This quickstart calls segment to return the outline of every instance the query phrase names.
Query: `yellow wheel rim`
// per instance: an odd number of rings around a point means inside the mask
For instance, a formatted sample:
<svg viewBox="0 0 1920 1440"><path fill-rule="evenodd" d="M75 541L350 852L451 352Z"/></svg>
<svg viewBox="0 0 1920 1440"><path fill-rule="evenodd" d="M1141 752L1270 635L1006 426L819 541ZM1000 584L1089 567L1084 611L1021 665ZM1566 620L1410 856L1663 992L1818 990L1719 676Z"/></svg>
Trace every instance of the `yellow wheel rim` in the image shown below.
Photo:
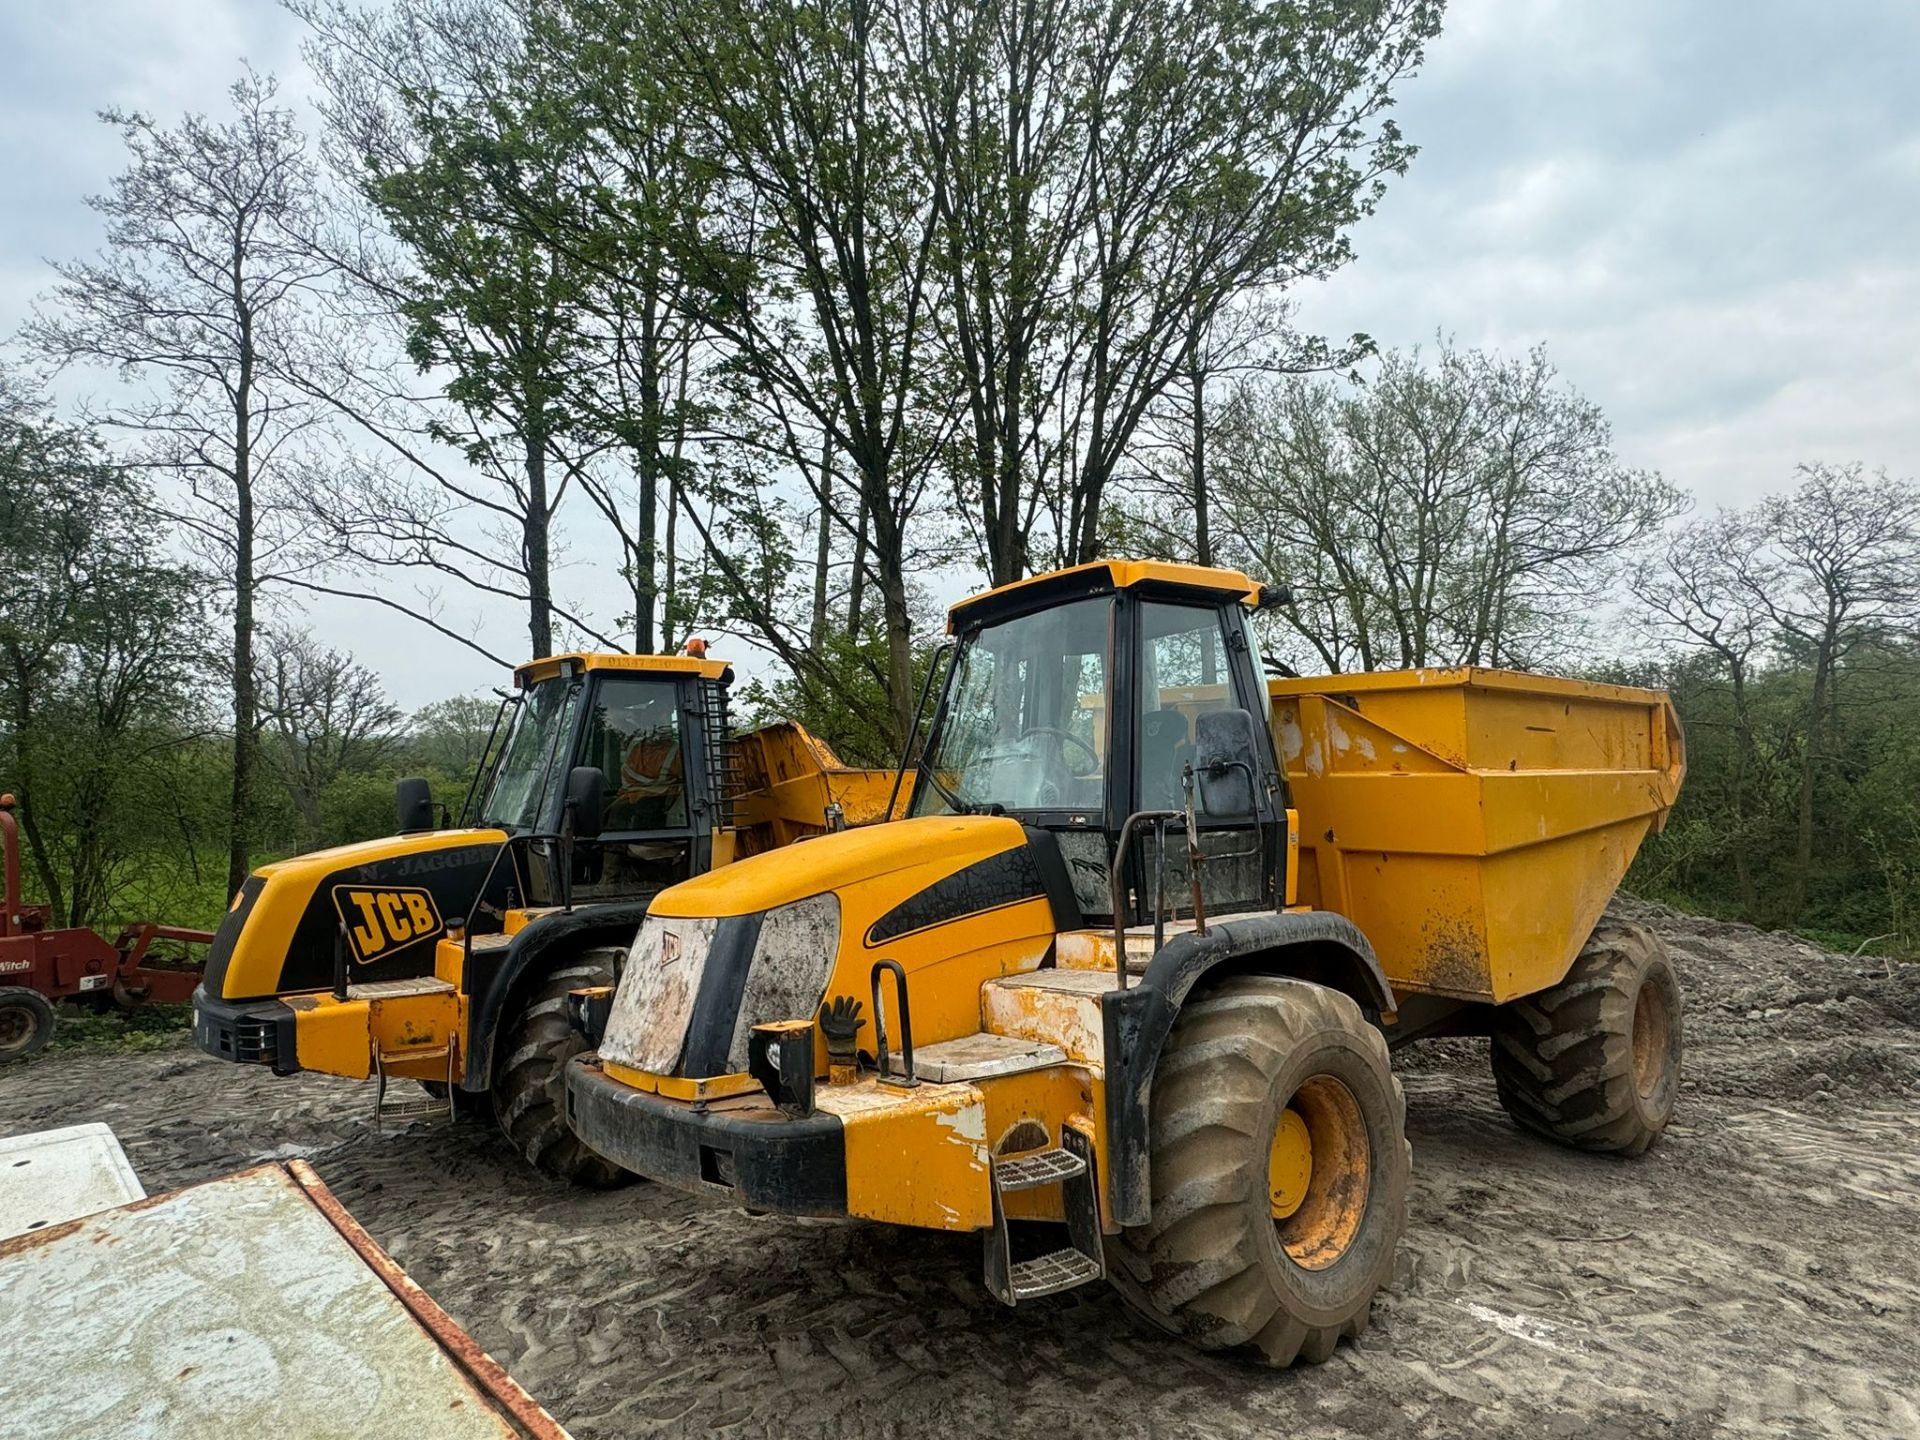
<svg viewBox="0 0 1920 1440"><path fill-rule="evenodd" d="M1292 1216L1306 1199L1312 1173L1312 1149L1307 1124L1298 1112L1290 1108L1283 1111L1275 1132L1270 1152L1269 1179L1271 1212L1274 1219L1281 1220Z"/></svg>
<svg viewBox="0 0 1920 1440"><path fill-rule="evenodd" d="M1636 1087L1641 1098L1652 1099L1664 1075L1670 1043L1670 1019L1664 996L1652 980L1642 983L1636 999L1631 1031L1633 1065Z"/></svg>
<svg viewBox="0 0 1920 1440"><path fill-rule="evenodd" d="M1366 1215L1371 1187L1371 1150L1361 1106L1340 1079L1320 1074L1300 1085L1276 1127L1275 1156L1282 1138L1296 1123L1304 1133L1307 1163L1301 1196L1284 1216L1278 1210L1279 1192L1275 1189L1275 1224L1282 1247L1293 1262L1305 1269L1322 1270L1336 1263L1350 1249ZM1296 1141L1287 1141L1290 1157Z"/></svg>

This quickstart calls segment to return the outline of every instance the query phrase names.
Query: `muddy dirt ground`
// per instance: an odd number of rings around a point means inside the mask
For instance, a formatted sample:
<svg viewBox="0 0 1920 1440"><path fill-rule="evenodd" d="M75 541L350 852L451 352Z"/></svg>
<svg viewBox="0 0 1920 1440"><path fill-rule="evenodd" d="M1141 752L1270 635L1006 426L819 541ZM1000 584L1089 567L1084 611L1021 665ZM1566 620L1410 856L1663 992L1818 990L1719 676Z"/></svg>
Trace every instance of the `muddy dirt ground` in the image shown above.
<svg viewBox="0 0 1920 1440"><path fill-rule="evenodd" d="M488 1127L469 1124L376 1135L366 1088L314 1076L280 1080L201 1057L186 1044L153 1054L60 1051L0 1073L0 1135L94 1119L114 1125L151 1193L275 1157L306 1156L375 1237L581 1440L704 1433L1081 1437L1150 1436L1920 1436L1920 968L1827 954L1791 937L1634 906L1670 942L1687 996L1687 1073L1678 1115L1663 1142L1638 1162L1580 1156L1521 1135L1497 1105L1481 1041L1447 1041L1400 1052L1416 1168L1409 1231L1369 1332L1322 1367L1276 1373L1165 1341L1097 1287L1006 1311L983 1293L977 1240L748 1215L652 1186L588 1195L533 1177Z"/></svg>

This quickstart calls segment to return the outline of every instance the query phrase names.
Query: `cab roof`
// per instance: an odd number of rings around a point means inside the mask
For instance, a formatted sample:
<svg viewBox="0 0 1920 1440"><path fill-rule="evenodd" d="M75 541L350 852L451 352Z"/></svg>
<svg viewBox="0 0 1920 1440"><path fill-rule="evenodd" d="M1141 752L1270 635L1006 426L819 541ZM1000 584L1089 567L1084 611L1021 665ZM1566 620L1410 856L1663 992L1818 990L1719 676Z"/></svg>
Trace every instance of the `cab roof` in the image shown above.
<svg viewBox="0 0 1920 1440"><path fill-rule="evenodd" d="M976 625L992 623L1020 613L1084 597L1141 587L1159 590L1199 592L1209 597L1233 598L1250 605L1257 602L1261 587L1244 573L1233 570L1154 560L1103 559L1022 579L959 602L949 610L948 633L953 634Z"/></svg>
<svg viewBox="0 0 1920 1440"><path fill-rule="evenodd" d="M515 684L522 688L573 669L592 671L649 672L665 676L696 675L702 678L725 682L731 680L731 668L726 661L682 655L667 656L588 652L567 652L526 662L515 669Z"/></svg>

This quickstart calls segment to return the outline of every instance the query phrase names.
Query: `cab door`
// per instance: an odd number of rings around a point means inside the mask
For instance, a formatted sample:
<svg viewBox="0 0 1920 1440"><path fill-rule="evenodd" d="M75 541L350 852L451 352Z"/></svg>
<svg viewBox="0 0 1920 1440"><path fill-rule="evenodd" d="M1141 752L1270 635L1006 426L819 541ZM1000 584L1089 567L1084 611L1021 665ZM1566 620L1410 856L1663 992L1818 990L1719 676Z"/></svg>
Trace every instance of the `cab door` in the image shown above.
<svg viewBox="0 0 1920 1440"><path fill-rule="evenodd" d="M1243 709L1252 717L1256 740L1255 813L1244 819L1195 818L1206 860L1202 870L1203 894L1209 914L1273 908L1283 826L1264 689L1258 682L1247 625L1240 606L1134 591L1122 610L1130 669L1124 730L1124 782L1114 786L1127 797L1127 813L1184 808L1183 771L1193 761L1201 716L1218 710ZM1167 914L1192 912L1189 870L1183 828L1176 822L1168 831L1164 876ZM1130 880L1136 895L1137 921L1151 916L1161 859L1152 836L1142 836Z"/></svg>

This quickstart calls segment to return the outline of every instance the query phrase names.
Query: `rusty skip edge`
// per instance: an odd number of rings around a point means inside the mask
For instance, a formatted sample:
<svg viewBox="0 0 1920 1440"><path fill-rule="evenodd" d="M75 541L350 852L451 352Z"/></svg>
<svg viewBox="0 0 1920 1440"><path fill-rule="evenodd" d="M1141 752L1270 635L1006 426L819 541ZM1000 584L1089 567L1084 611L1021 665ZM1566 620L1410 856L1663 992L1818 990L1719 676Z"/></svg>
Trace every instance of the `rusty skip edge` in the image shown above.
<svg viewBox="0 0 1920 1440"><path fill-rule="evenodd" d="M336 1198L311 1166L298 1159L287 1163L288 1173L347 1243L378 1276L472 1382L497 1402L529 1440L571 1440L566 1431L382 1249Z"/></svg>

